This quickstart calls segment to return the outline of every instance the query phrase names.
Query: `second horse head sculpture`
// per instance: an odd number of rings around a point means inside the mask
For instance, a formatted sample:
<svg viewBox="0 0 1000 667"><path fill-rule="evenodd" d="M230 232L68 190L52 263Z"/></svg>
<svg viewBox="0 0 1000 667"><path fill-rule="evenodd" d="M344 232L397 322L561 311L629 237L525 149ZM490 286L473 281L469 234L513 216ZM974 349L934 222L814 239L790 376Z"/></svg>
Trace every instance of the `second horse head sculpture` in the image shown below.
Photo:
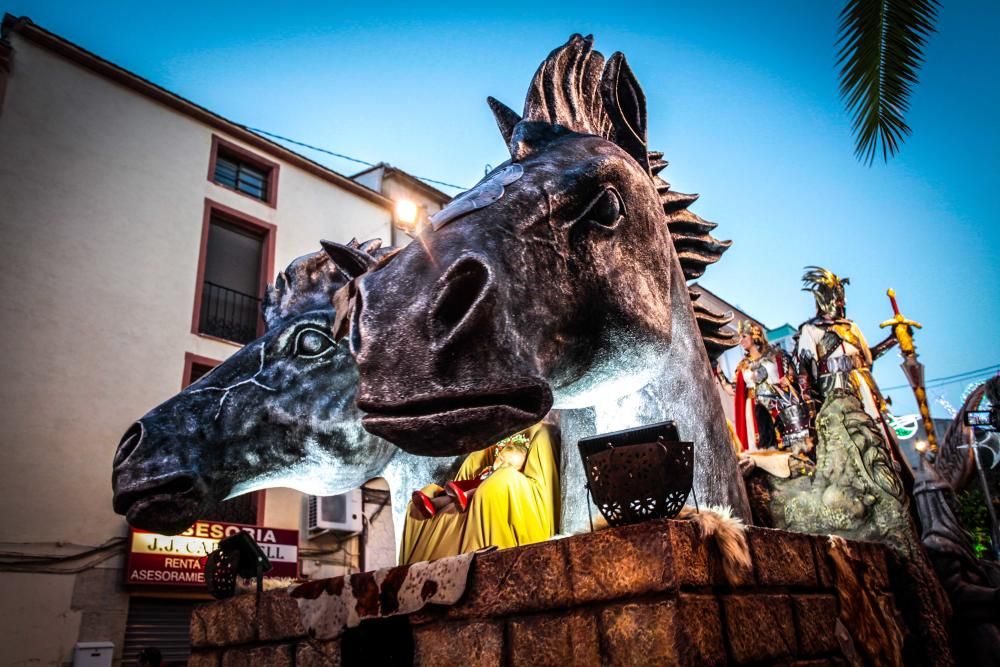
<svg viewBox="0 0 1000 667"><path fill-rule="evenodd" d="M296 259L281 273L267 293L263 308L266 332L189 387L148 412L125 432L115 456L113 473L114 509L136 527L169 534L181 532L226 498L269 487L283 486L318 495L341 494L377 476L386 477L392 491L394 523L399 536L407 503L405 494L433 479L445 479L458 463L455 458L416 457L364 431L355 401L357 368L345 341L335 340L339 309L332 303L338 290L369 267L382 252L376 242L342 245L324 242L324 250Z"/></svg>
<svg viewBox="0 0 1000 667"><path fill-rule="evenodd" d="M666 166L661 154L647 150L645 95L621 53L607 60L592 48L592 38L575 35L542 63L530 85L522 116L492 98L490 102L511 158L437 214L415 242L359 279L350 341L361 371L358 398L366 429L416 454L443 455L473 451L540 420L552 407L562 410L563 532L588 524L580 499L584 472L574 445L581 436L668 419L675 421L682 438L696 442L695 488L702 502L731 506L740 517L750 514L706 349L724 347L736 342L722 329L729 319L695 305L686 281L699 277L730 245L711 236L714 226L688 210L697 197L673 191L657 174Z"/></svg>

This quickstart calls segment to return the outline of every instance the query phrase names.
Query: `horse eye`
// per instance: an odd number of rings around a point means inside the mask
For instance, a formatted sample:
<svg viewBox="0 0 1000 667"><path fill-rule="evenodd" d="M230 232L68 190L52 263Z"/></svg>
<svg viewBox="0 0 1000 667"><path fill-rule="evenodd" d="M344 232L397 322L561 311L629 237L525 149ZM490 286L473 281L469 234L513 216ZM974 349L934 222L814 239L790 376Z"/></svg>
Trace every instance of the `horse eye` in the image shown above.
<svg viewBox="0 0 1000 667"><path fill-rule="evenodd" d="M335 344L331 337L317 329L311 328L305 328L297 333L294 341L293 352L295 356L306 358L314 358L322 355L334 347Z"/></svg>
<svg viewBox="0 0 1000 667"><path fill-rule="evenodd" d="M624 207L620 196L614 188L609 188L604 190L601 194L590 206L581 219L588 220L607 228L614 228L621 220Z"/></svg>

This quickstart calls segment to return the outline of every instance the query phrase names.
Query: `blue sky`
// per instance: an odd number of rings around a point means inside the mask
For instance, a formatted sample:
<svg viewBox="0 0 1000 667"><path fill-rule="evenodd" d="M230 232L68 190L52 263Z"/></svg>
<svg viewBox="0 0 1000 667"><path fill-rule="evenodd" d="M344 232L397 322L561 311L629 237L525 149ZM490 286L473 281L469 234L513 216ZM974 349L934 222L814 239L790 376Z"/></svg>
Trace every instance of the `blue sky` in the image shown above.
<svg viewBox="0 0 1000 667"><path fill-rule="evenodd" d="M803 265L819 264L851 278L847 309L873 343L883 336L877 324L891 315L884 289L894 286L905 314L925 324L916 339L929 379L1000 364L1000 207L994 194L1000 174L1000 137L995 124L1000 95L994 68L1000 60L1000 3L948 0L940 10L939 32L931 38L908 119L914 133L891 163L867 167L854 160L849 120L838 99L834 47L839 2L726 2L625 4L467 3L445 5L336 3L342 7L260 3L105 3L82 10L78 2L0 2L0 9L24 16L100 55L233 120L374 162L384 160L413 173L467 186L479 180L485 165L501 163L507 156L484 99L492 94L517 110L537 64L573 32L592 33L601 52L624 51L648 96L650 148L664 151L671 165L662 175L678 189L703 195L694 211L719 223L718 236L735 241L732 249L701 282L771 326L800 322L812 314L812 298L799 290ZM884 388L905 384L894 352L876 364L876 378ZM899 412L913 411L913 397L908 389L889 391ZM930 390L958 405L965 382ZM354 173L360 166L320 155L310 155L343 173Z"/></svg>

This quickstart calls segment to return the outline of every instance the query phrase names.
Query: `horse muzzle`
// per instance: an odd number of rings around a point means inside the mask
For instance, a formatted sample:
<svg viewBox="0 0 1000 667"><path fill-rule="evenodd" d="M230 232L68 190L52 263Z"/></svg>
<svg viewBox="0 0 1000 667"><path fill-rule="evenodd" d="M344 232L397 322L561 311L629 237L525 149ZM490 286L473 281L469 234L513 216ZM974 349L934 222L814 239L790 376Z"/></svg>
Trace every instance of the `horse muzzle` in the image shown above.
<svg viewBox="0 0 1000 667"><path fill-rule="evenodd" d="M125 434L116 453L112 481L114 491L113 506L115 512L124 516L133 527L165 534L176 534L183 531L196 521L209 504L210 496L208 486L201 476L190 470L178 470L168 456L152 458L138 454L146 432L140 422L136 422Z"/></svg>
<svg viewBox="0 0 1000 667"><path fill-rule="evenodd" d="M359 397L358 405L366 414L362 422L366 430L387 440L407 451L419 455L442 456L474 451L485 448L500 438L538 422L546 415L552 404L551 390L543 383L530 383L522 386L493 391L444 393L396 403L388 403Z"/></svg>

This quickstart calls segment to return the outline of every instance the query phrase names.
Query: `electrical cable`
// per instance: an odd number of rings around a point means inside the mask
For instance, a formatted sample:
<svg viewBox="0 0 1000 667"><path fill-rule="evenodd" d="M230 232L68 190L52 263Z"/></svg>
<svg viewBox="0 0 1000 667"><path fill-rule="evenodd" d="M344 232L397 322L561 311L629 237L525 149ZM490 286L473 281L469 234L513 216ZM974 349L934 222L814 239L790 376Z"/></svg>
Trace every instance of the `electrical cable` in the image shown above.
<svg viewBox="0 0 1000 667"><path fill-rule="evenodd" d="M332 151L327 149L296 140L257 128L254 128L246 125L242 125L243 128L249 131L288 143L306 148L342 159L374 168L377 164ZM469 189L466 187L434 179L428 177L411 174L412 176L426 182L448 187L463 191Z"/></svg>
<svg viewBox="0 0 1000 667"><path fill-rule="evenodd" d="M125 552L126 537L115 537L96 547L88 547L83 551L71 554L60 555L48 554L35 554L20 552L0 552L0 571L52 574L75 574L95 567L99 564ZM87 558L92 558L87 562L74 567L64 566L76 561Z"/></svg>
<svg viewBox="0 0 1000 667"><path fill-rule="evenodd" d="M35 554L20 552L10 552L4 551L0 552L0 564L20 564L20 560L27 561L23 564L45 562L64 562L81 559L116 547L123 546L126 541L126 537L115 537L108 540L102 544L95 547L88 547L83 551L72 554L61 555L57 554Z"/></svg>
<svg viewBox="0 0 1000 667"><path fill-rule="evenodd" d="M991 375L1000 370L1000 364L996 364L991 366L943 377L926 380L924 384L925 389L937 388L950 384L961 382L966 382L979 377L986 377ZM909 388L910 384L904 384L885 388L885 392L901 389Z"/></svg>
<svg viewBox="0 0 1000 667"><path fill-rule="evenodd" d="M61 568L41 566L33 564L25 564L21 565L4 563L0 563L0 571L40 574L76 574L94 568L99 564L124 552L124 549L110 551L87 563L73 568Z"/></svg>

